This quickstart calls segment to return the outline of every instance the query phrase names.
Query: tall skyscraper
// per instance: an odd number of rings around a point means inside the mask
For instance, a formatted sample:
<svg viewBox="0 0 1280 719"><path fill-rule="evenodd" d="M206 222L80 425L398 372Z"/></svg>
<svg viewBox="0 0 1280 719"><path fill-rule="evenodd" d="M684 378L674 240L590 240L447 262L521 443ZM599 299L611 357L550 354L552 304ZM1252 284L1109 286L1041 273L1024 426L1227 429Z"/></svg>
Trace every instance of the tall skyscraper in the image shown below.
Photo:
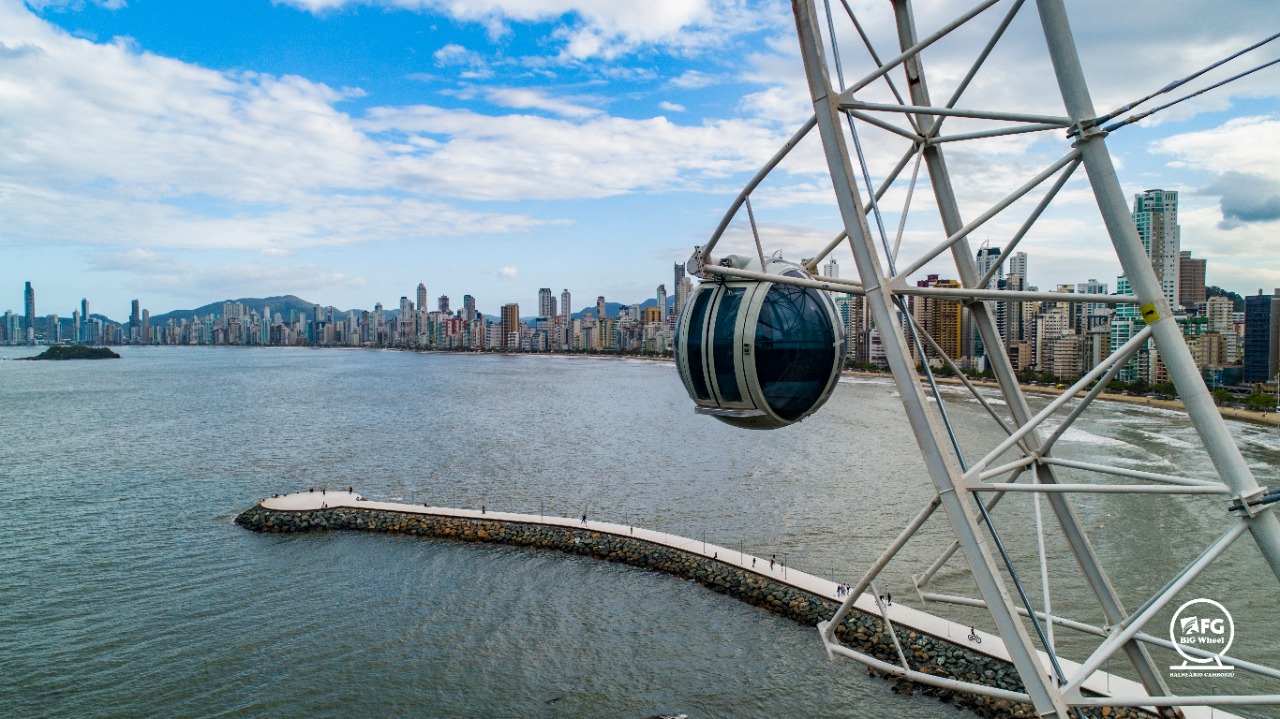
<svg viewBox="0 0 1280 719"><path fill-rule="evenodd" d="M992 267L1000 265L1001 253L1001 248L995 247L981 247L976 254L976 260L977 270L979 277L984 276ZM999 280L1003 279L1003 270L997 269L988 283L986 289L996 289L999 285ZM1025 254L1023 254L1023 262L1025 266Z"/></svg>
<svg viewBox="0 0 1280 719"><path fill-rule="evenodd" d="M1080 315L1080 324L1074 329L1082 334L1096 327L1106 324L1112 313L1110 308L1104 303L1091 303L1083 303ZM1108 294L1108 285L1091 278L1086 282L1076 284L1076 292L1080 294L1103 295Z"/></svg>
<svg viewBox="0 0 1280 719"><path fill-rule="evenodd" d="M538 294L538 317L550 317L554 315L552 307L553 296L551 288L540 288Z"/></svg>
<svg viewBox="0 0 1280 719"><path fill-rule="evenodd" d="M428 296L427 289L424 283L420 282L417 288L416 295L416 306L419 311L425 311L428 306Z"/></svg>
<svg viewBox="0 0 1280 719"><path fill-rule="evenodd" d="M675 263L674 268L674 282L673 286L675 295L674 310L675 315L678 317L689 297L691 286L691 282L687 276L684 263Z"/></svg>
<svg viewBox="0 0 1280 719"><path fill-rule="evenodd" d="M658 314L658 322L665 323L667 319L668 308L667 307L667 292L664 284L659 284L656 290L656 294Z"/></svg>
<svg viewBox="0 0 1280 719"><path fill-rule="evenodd" d="M24 297L24 325L23 330L25 334L25 341L29 344L34 344L35 340L35 294L30 281L25 282Z"/></svg>
<svg viewBox="0 0 1280 719"><path fill-rule="evenodd" d="M501 310L502 347L508 349L516 349L520 346L518 336L519 330L519 307L517 303L504 304Z"/></svg>
<svg viewBox="0 0 1280 719"><path fill-rule="evenodd" d="M140 304L139 300L135 299L131 303L131 309L129 327L129 341L134 344L141 342L141 325Z"/></svg>
<svg viewBox="0 0 1280 719"><path fill-rule="evenodd" d="M914 319L935 341L942 350L953 360L958 360L962 355L963 326L964 322L963 307L960 303L935 297L921 296L911 296L909 300L909 309ZM917 281L917 287L959 288L960 284L957 280L943 279L932 273L924 280ZM937 352L930 346L925 346L925 353L930 358L938 358Z"/></svg>
<svg viewBox="0 0 1280 719"><path fill-rule="evenodd" d="M450 298L446 295L441 295L437 301L439 312L447 315L451 313Z"/></svg>
<svg viewBox="0 0 1280 719"><path fill-rule="evenodd" d="M93 339L89 336L92 325L90 321L89 310L89 304L87 298L82 298L80 313L81 323L80 333L77 337L77 341L84 343L91 343Z"/></svg>
<svg viewBox="0 0 1280 719"><path fill-rule="evenodd" d="M1024 289L1029 285L1028 274L1028 258L1026 253L1022 252L1017 252L1010 255L1006 267L1006 273L1009 278L1018 278L1018 289Z"/></svg>
<svg viewBox="0 0 1280 719"><path fill-rule="evenodd" d="M476 305L474 297L468 294L463 296L463 319L468 322L477 319Z"/></svg>
<svg viewBox="0 0 1280 719"><path fill-rule="evenodd" d="M598 296L596 303L596 316L597 322L601 321L607 318L606 303L604 296Z"/></svg>
<svg viewBox="0 0 1280 719"><path fill-rule="evenodd" d="M566 323L572 320L572 316L573 312L572 308L570 291L567 288L562 291L560 298L560 313L564 316Z"/></svg>
<svg viewBox="0 0 1280 719"><path fill-rule="evenodd" d="M1192 259L1190 250L1179 252L1178 271L1179 299L1181 306L1187 309L1194 309L1197 305L1206 302L1206 259Z"/></svg>
<svg viewBox="0 0 1280 719"><path fill-rule="evenodd" d="M1275 289L1272 296L1263 295L1261 289L1256 296L1246 296L1245 301L1244 367L1242 377L1247 383L1275 381L1280 364L1280 289Z"/></svg>
<svg viewBox="0 0 1280 719"><path fill-rule="evenodd" d="M1165 296L1171 308L1180 307L1178 262L1180 257L1180 230L1177 220L1178 192L1154 189L1135 195L1133 217L1137 230Z"/></svg>
<svg viewBox="0 0 1280 719"><path fill-rule="evenodd" d="M833 278L837 279L840 278L838 261L833 257L822 267L822 276L828 278Z"/></svg>

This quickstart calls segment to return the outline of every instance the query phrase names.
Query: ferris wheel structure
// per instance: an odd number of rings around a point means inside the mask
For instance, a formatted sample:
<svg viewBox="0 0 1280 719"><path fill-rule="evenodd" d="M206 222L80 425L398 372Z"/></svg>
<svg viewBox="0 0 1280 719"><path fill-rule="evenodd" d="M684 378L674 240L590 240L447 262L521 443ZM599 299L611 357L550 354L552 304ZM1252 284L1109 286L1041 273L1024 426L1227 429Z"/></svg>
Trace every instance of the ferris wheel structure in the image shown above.
<svg viewBox="0 0 1280 719"><path fill-rule="evenodd" d="M1121 115L1182 82L1102 116L1095 110L1062 0L983 0L921 37L911 0L892 0L892 53L874 46L866 23L846 0L792 0L812 115L740 192L707 244L697 247L686 266L708 291L688 300L677 344L683 380L702 412L743 427L780 426L808 414L817 404L795 406L835 387L827 374L806 385L785 376L788 348L745 324L712 329L731 302L751 307L751 323L785 315L748 288L753 282L816 292L809 298L787 294L792 319L832 314L824 299L831 292L860 296L875 328L927 475L930 500L867 568L835 615L818 627L827 652L914 681L1030 704L1040 716L1065 718L1106 706L1147 706L1166 716L1181 716L1180 706L1280 704L1280 670L1220 655L1277 687L1273 692L1176 695L1150 649L1184 651L1151 622L1235 542L1253 542L1272 573L1280 581L1280 490L1262 486L1239 449L1202 378L1127 206L1107 144L1108 135L1152 112ZM898 665L854 651L837 642L835 632L886 566L929 521L947 522L954 536L950 546L915 578L920 598L935 604L986 608L1023 683L1021 692L956 679L911 664L904 655ZM1058 457L1054 446L1135 356L1154 352L1176 388L1213 471L1194 476ZM1123 493L1155 507L1169 495L1212 495L1219 499L1220 535L1138 606L1125 606L1081 519L1075 499L1090 493ZM996 303L1015 302L1099 303L1137 310L1137 328L1039 411L1028 401L1002 337ZM1001 263L1035 227L1080 167L1130 291L1101 295L991 287ZM830 173L841 224L829 242L795 265L766 256L751 205L752 192L815 129ZM1019 13L1035 14L1052 71L1042 82L1057 87L1064 111L1050 114L973 107L965 96ZM1061 140L1060 156L978 214L965 219L946 155L957 145L1034 133ZM908 298L964 305L1003 402L992 402L966 378L960 363L907 309ZM1104 621L1092 624L1054 613L1044 559L1047 524L1070 553ZM1000 441L976 454L962 448L926 356L952 369L997 429ZM992 514L1003 497L1031 494L1036 532L1017 540L1039 548L1043 593L1027 591L1028 572L1018 572ZM986 44L975 44L972 63L942 103L931 96L924 61L930 47L962 31L970 34L985 27ZM971 241L993 218L1035 201L993 266L979 268ZM1143 695L1099 697L1082 690L1085 682L1114 658L1146 689ZM922 251L901 243L914 193L928 193L940 232ZM755 242L754 257L720 256L714 249L745 207ZM964 561L977 589L973 598L938 593L929 584L943 566ZM869 170L868 133L899 142L903 149L892 169L874 176ZM1068 665L1057 655L1054 628L1093 638L1089 655ZM924 286L907 278L949 255L959 286ZM858 279L818 276L817 269L833 251L850 249ZM841 39L865 46L871 69L847 78L840 57ZM891 188L906 185L910 179L897 228L888 226L883 202ZM843 339L811 331L823 348L843 353ZM735 378L730 357L743 369L748 378ZM830 372L825 354L814 366ZM928 188L915 186L922 168Z"/></svg>

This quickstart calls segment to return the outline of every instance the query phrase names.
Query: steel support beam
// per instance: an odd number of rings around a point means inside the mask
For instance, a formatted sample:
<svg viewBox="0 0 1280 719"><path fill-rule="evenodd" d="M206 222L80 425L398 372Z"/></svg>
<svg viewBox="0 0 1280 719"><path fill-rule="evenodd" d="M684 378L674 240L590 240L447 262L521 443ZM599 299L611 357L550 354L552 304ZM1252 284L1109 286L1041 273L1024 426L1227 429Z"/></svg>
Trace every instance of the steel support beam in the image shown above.
<svg viewBox="0 0 1280 719"><path fill-rule="evenodd" d="M1079 60L1062 0L1036 0L1053 65L1068 114L1080 127L1078 145L1099 208L1122 266L1142 306L1154 308L1154 317L1149 323L1157 349L1215 468L1223 480L1239 497L1247 498L1259 492L1259 486L1216 407L1187 347L1142 244L1129 211L1104 140L1105 133L1089 122L1096 115ZM1273 573L1280 579L1280 521L1272 507L1263 507L1254 515L1245 519L1247 526Z"/></svg>
<svg viewBox="0 0 1280 719"><path fill-rule="evenodd" d="M1049 494L1049 503L1086 580L1097 598L1109 623L1118 623L1127 617L1127 613L1067 498L1060 494ZM1030 421L1032 414L1004 347L992 309L983 302L970 305L972 322L992 359L991 365L1015 423L1020 425ZM964 227L941 148L937 145L927 145L923 150L945 231L951 236ZM1125 645L1125 651L1146 690L1153 695L1169 694L1163 677L1147 651L1135 641ZM973 288L979 279L975 256L967 240L963 239L951 247L962 285ZM917 45L915 25L909 0L893 0L900 45L905 51ZM903 63L908 74L912 103L924 106L932 105L918 55L913 55ZM1058 483L1052 466L1038 464L1034 470L1039 483ZM934 122L933 117L919 117L922 134L929 135ZM1026 436L1027 444L1034 450L1038 449L1038 438L1033 431ZM1057 703L1063 702L1058 688L1045 686ZM1019 636L1030 645L1024 630ZM1025 682L1032 679L1020 669ZM1007 642L1013 642L1013 635L1005 635Z"/></svg>
<svg viewBox="0 0 1280 719"><path fill-rule="evenodd" d="M1048 683L1047 675L1003 581L985 536L977 529L980 521L972 498L958 485L962 472L955 459L944 449L948 444L930 411L914 370L914 365L897 313L893 292L887 282L866 218L841 124L843 117L830 83L814 0L792 0L806 74L841 215L866 292L867 303L878 327L882 328L885 353L929 475L933 481L984 599L988 602L996 626L1006 640L1011 659L1023 679L1031 702L1040 715L1068 719L1068 709L1059 692ZM915 66L915 54L906 52L908 66Z"/></svg>

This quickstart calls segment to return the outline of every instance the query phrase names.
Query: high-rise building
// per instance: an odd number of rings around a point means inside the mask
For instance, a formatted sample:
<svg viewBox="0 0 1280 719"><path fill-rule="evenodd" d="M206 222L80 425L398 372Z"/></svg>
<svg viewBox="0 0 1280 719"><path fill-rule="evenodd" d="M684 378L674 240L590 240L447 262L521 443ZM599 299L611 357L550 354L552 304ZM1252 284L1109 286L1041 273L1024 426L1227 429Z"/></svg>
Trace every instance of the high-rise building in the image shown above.
<svg viewBox="0 0 1280 719"><path fill-rule="evenodd" d="M1270 382L1276 379L1280 362L1280 289L1275 289L1272 296L1264 295L1260 289L1257 295L1245 297L1244 367L1241 379L1248 383Z"/></svg>
<svg viewBox="0 0 1280 719"><path fill-rule="evenodd" d="M675 263L674 268L674 282L673 286L675 295L674 310L675 315L678 317L688 299L691 289L691 282L686 275L685 267L685 263Z"/></svg>
<svg viewBox="0 0 1280 719"><path fill-rule="evenodd" d="M1100 302L1096 303L1089 302L1082 305L1078 323L1075 330L1083 335L1093 328L1106 324L1113 313L1108 305ZM1091 278L1086 282L1076 284L1076 292L1080 294L1099 295L1106 295L1108 291L1108 285Z"/></svg>
<svg viewBox="0 0 1280 719"><path fill-rule="evenodd" d="M426 311L428 304L428 296L427 289L424 283L420 282L416 291L416 306L419 311Z"/></svg>
<svg viewBox="0 0 1280 719"><path fill-rule="evenodd" d="M129 327L129 341L134 344L141 342L141 323L140 304L139 300L135 299L131 303L131 309Z"/></svg>
<svg viewBox="0 0 1280 719"><path fill-rule="evenodd" d="M463 296L463 319L469 323L477 318L476 305L474 297L468 294Z"/></svg>
<svg viewBox="0 0 1280 719"><path fill-rule="evenodd" d="M451 314L450 299L447 295L442 295L438 297L437 303L439 312L446 315Z"/></svg>
<svg viewBox="0 0 1280 719"><path fill-rule="evenodd" d="M1206 301L1206 259L1192 259L1190 250L1180 252L1178 263L1178 276L1179 298L1182 308L1193 309Z"/></svg>
<svg viewBox="0 0 1280 719"><path fill-rule="evenodd" d="M976 257L977 272L979 277L984 276L992 267L1000 265L1001 253L1001 248L995 247L983 247L978 250ZM997 269L985 288L994 289L998 287L999 282L1003 277L1003 270ZM1025 267L1025 254L1023 254L1023 264Z"/></svg>
<svg viewBox="0 0 1280 719"><path fill-rule="evenodd" d="M519 349L519 327L520 323L519 312L519 306L516 302L502 305L501 315L502 348L507 349Z"/></svg>
<svg viewBox="0 0 1280 719"><path fill-rule="evenodd" d="M840 278L838 261L833 257L822 267L822 276L825 278L831 278L838 279Z"/></svg>
<svg viewBox="0 0 1280 719"><path fill-rule="evenodd" d="M1230 298L1222 296L1207 297L1206 304L1206 313L1209 323L1209 331L1218 334L1223 337L1224 345L1224 353L1223 364L1231 364L1239 360L1239 346L1237 334L1235 330L1234 311L1234 304Z"/></svg>
<svg viewBox="0 0 1280 719"><path fill-rule="evenodd" d="M845 329L847 345L847 356L858 362L869 362L866 331L867 327L867 318L865 297L847 294L836 297L835 302Z"/></svg>
<svg viewBox="0 0 1280 719"><path fill-rule="evenodd" d="M1028 271L1028 258L1026 253L1022 252L1016 252L1009 256L1006 268L1006 276L1012 278L1018 278L1019 289L1025 289L1029 286Z"/></svg>
<svg viewBox="0 0 1280 719"><path fill-rule="evenodd" d="M35 340L35 294L30 281L25 282L24 297L24 322L23 331L25 335L24 340L29 344L34 344Z"/></svg>
<svg viewBox="0 0 1280 719"><path fill-rule="evenodd" d="M552 306L553 298L552 289L543 287L538 290L538 316L543 317L549 317L553 316Z"/></svg>
<svg viewBox="0 0 1280 719"><path fill-rule="evenodd" d="M658 322L665 323L667 318L667 292L664 284L659 284L656 290L656 294L658 315Z"/></svg>
<svg viewBox="0 0 1280 719"><path fill-rule="evenodd" d="M1178 192L1153 189L1134 196L1133 220L1164 294L1171 308L1179 308L1179 278L1178 263L1180 256L1180 230L1177 216Z"/></svg>
<svg viewBox="0 0 1280 719"><path fill-rule="evenodd" d="M601 321L607 318L606 302L604 296L598 296L596 303L596 318L597 322Z"/></svg>
<svg viewBox="0 0 1280 719"><path fill-rule="evenodd" d="M572 320L572 316L573 312L572 308L571 293L567 288L562 291L560 298L560 312L565 319L566 323Z"/></svg>
<svg viewBox="0 0 1280 719"><path fill-rule="evenodd" d="M953 360L958 360L963 354L963 306L957 302L929 296L911 296L909 300L909 308L912 316L920 327L931 336L940 348ZM918 287L960 288L960 284L957 280L941 279L937 274L930 274L927 279L916 282ZM930 346L925 347L926 355L931 358L938 358L937 352Z"/></svg>
<svg viewBox="0 0 1280 719"><path fill-rule="evenodd" d="M150 328L150 317L149 310L142 310L141 323L141 335L140 342L144 344L150 344Z"/></svg>
<svg viewBox="0 0 1280 719"><path fill-rule="evenodd" d="M1120 304L1115 306L1110 325L1111 331L1110 344L1112 349L1116 350L1131 339L1145 324L1142 319L1137 306L1130 304ZM1124 382L1149 381L1150 375L1147 359L1150 354L1146 348L1141 348L1134 355L1117 374L1117 379ZM1119 275L1117 279L1116 295L1130 295L1132 291L1127 275Z"/></svg>

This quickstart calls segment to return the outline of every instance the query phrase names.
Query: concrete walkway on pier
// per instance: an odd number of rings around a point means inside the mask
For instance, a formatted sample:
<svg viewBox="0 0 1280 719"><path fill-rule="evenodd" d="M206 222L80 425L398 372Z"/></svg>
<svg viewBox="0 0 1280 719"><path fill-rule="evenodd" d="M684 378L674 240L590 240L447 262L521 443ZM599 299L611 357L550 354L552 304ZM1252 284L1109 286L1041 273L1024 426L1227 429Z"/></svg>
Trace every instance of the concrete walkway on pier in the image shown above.
<svg viewBox="0 0 1280 719"><path fill-rule="evenodd" d="M458 518L466 518L582 529L641 540L710 558L836 602L844 601L838 594L836 582L809 574L770 560L711 543L628 525L594 520L494 511L485 511L366 500L356 491L316 489L271 497L262 501L261 506L268 510L306 511L346 507ZM979 630L975 633L980 642L969 639L971 628L902 604L893 604L883 608L891 624L936 637L978 653L1009 662L1010 656L1000 636ZM1085 690L1104 696L1147 696L1145 688L1138 682L1096 671L1084 685ZM1208 707L1184 706L1183 711L1187 719L1240 719L1237 715ZM882 610L875 596L865 593L855 601L855 608L873 616L882 617ZM1070 676L1080 664L1058 657L1064 672ZM1048 655L1040 651L1042 665L1050 666Z"/></svg>

